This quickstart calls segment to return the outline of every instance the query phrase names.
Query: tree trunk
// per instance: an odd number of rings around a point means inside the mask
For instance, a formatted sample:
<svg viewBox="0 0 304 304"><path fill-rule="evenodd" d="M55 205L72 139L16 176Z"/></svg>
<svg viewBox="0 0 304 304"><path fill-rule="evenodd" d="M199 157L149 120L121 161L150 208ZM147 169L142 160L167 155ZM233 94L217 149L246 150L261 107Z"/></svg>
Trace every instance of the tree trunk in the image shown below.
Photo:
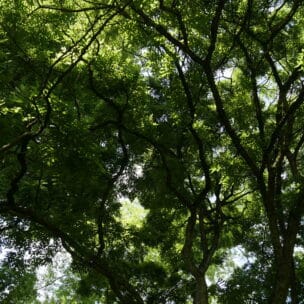
<svg viewBox="0 0 304 304"><path fill-rule="evenodd" d="M193 303L196 304L208 304L208 293L206 281L204 276L196 278L196 286L195 295Z"/></svg>
<svg viewBox="0 0 304 304"><path fill-rule="evenodd" d="M293 252L296 241L296 236L299 230L300 224L301 214L303 214L302 205L303 205L302 200L303 194L301 193L295 202L292 210L290 210L287 220L287 225L280 225L280 217L284 217L284 215L280 209L276 200L276 179L273 171L269 169L268 188L267 194L262 191L261 192L264 197L264 204L269 223L270 235L274 253L274 261L275 263L273 289L269 300L269 304L285 304L288 296L288 291L292 284L296 279L293 275L295 275L294 268Z"/></svg>
<svg viewBox="0 0 304 304"><path fill-rule="evenodd" d="M269 303L272 304L285 304L288 295L288 291L290 287L291 283L292 275L292 256L286 257L282 256L281 258L276 265L275 278L272 294Z"/></svg>
<svg viewBox="0 0 304 304"><path fill-rule="evenodd" d="M297 278L296 271L295 261L293 259L292 266L291 283L291 287L290 285L291 291L291 304L299 304L299 289L298 282Z"/></svg>

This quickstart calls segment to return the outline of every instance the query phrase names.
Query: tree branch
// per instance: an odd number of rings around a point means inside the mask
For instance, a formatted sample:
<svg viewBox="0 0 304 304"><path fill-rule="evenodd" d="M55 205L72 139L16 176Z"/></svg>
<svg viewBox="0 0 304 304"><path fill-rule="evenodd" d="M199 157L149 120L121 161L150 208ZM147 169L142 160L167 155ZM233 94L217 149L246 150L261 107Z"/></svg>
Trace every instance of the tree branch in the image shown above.
<svg viewBox="0 0 304 304"><path fill-rule="evenodd" d="M216 11L211 23L210 34L210 43L205 61L210 63L212 59L212 56L216 46L216 44L218 33L219 25L222 12L223 11L226 0L219 0L217 6Z"/></svg>
<svg viewBox="0 0 304 304"><path fill-rule="evenodd" d="M248 165L254 175L261 181L261 176L258 168L256 164L242 144L240 138L235 131L232 126L227 116L226 112L224 108L223 102L217 87L215 83L212 70L209 63L204 65L204 70L211 90L214 98L217 111L220 121L224 126L236 149Z"/></svg>

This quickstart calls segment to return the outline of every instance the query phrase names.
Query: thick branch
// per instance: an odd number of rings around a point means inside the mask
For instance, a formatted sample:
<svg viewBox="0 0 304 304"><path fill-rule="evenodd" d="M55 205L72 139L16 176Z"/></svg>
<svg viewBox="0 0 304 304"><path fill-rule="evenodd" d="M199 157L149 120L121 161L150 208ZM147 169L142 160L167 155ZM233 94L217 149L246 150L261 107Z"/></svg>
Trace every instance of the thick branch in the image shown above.
<svg viewBox="0 0 304 304"><path fill-rule="evenodd" d="M176 60L175 64L177 68L180 80L182 84L186 97L187 103L189 110L191 120L189 126L189 130L195 141L199 151L199 156L201 165L205 175L205 186L204 188L198 197L197 201L199 201L203 199L209 191L211 187L210 168L208 164L206 159L205 150L203 142L198 133L193 127L195 114L195 108L192 96L191 90L186 80L185 76L179 63Z"/></svg>
<svg viewBox="0 0 304 304"><path fill-rule="evenodd" d="M268 157L277 141L282 135L282 130L286 125L290 119L292 119L296 111L300 108L304 101L304 89L302 89L296 100L291 105L287 111L285 115L277 125L273 132L268 146L264 153L264 159L268 159Z"/></svg>
<svg viewBox="0 0 304 304"><path fill-rule="evenodd" d="M205 60L208 62L211 62L211 59L216 46L216 44L218 33L219 25L222 12L223 11L226 0L219 0L214 17L212 20L210 31L210 44L208 50L207 55Z"/></svg>
<svg viewBox="0 0 304 304"><path fill-rule="evenodd" d="M247 65L250 71L250 75L252 90L252 95L253 103L255 107L256 117L258 124L260 138L261 138L262 142L264 142L264 136L265 138L264 129L264 117L263 119L261 104L258 93L258 88L256 78L256 71L254 62L251 57L248 50L247 49L240 39L237 39L240 46L245 56L247 63Z"/></svg>
<svg viewBox="0 0 304 304"><path fill-rule="evenodd" d="M186 266L191 274L196 278L200 277L202 275L201 274L198 268L196 267L193 256L192 249L194 237L194 231L196 223L196 217L197 215L195 210L192 210L187 222L186 230L185 235L185 240L184 245L182 251L183 258L186 265Z"/></svg>
<svg viewBox="0 0 304 304"><path fill-rule="evenodd" d="M216 107L220 122L223 124L235 147L237 151L242 157L248 165L254 175L260 180L261 180L259 169L256 164L242 144L240 139L236 132L233 128L227 116L226 112L224 108L223 102L217 87L215 83L212 71L210 64L204 64L204 70L211 90L215 101Z"/></svg>
<svg viewBox="0 0 304 304"><path fill-rule="evenodd" d="M19 153L17 155L17 159L19 163L20 167L20 169L16 176L15 176L11 182L11 186L6 196L7 196L7 202L12 206L16 205L15 204L15 200L14 196L18 190L18 185L21 180L25 175L27 170L26 155L27 148L29 141L31 137L28 137L21 145L21 149Z"/></svg>

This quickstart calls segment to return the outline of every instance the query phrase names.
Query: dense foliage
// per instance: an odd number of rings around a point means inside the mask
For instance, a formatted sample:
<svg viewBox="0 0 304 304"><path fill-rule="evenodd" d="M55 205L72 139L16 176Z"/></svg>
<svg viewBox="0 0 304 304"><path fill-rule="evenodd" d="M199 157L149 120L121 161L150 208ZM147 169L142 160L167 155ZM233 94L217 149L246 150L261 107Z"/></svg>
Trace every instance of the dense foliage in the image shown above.
<svg viewBox="0 0 304 304"><path fill-rule="evenodd" d="M38 267L52 265L56 253L68 252L73 260L62 272L61 282L45 302L50 303L192 303L197 304L228 303L304 303L303 217L304 213L304 91L303 80L304 6L301 0L224 0L212 1L148 0L98 0L16 0L0 2L0 158L0 247L3 251L0 274L1 303L36 303L39 290L34 273ZM56 275L49 269L45 283L56 281Z"/></svg>

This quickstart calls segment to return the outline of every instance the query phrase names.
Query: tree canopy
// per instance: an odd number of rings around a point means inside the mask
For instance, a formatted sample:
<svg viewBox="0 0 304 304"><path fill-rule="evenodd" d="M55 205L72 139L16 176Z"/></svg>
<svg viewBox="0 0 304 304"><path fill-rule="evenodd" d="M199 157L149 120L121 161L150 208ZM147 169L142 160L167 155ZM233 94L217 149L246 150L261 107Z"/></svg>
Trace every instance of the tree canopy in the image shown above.
<svg viewBox="0 0 304 304"><path fill-rule="evenodd" d="M1 159L0 184L0 248L4 251L0 271L0 298L3 303L36 303L37 299L36 268L42 265L50 265L58 252L68 251L72 260L57 291L47 303L99 303L148 304L158 303L231 304L236 303L301 304L304 300L304 220L304 72L304 6L301 0L220 0L216 1L144 0L16 0L8 2L0 0L0 155ZM49 270L49 281L57 277Z"/></svg>

